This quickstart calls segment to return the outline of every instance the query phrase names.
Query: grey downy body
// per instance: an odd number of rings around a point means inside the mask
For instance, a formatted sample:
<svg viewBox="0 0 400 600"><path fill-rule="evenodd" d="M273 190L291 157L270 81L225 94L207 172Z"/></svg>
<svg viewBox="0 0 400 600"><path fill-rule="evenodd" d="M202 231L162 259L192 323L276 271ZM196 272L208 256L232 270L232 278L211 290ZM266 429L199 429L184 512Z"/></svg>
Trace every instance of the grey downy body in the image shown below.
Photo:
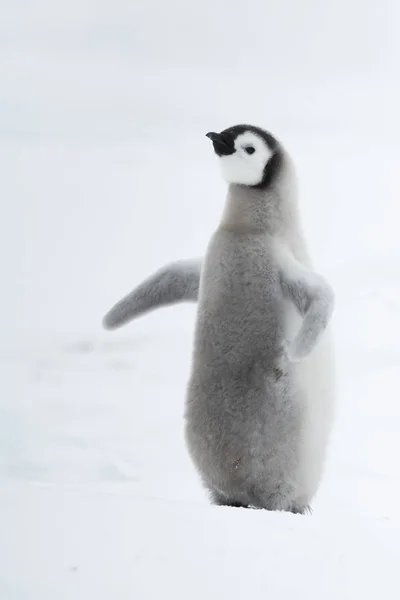
<svg viewBox="0 0 400 600"><path fill-rule="evenodd" d="M295 176L290 158L278 142L262 135L261 139L270 149L260 177L261 183L248 185L247 166L238 161L232 166L223 165L224 176L230 182L225 210L220 224L210 241L201 271L192 365L186 400L186 440L191 457L215 504L306 512L320 482L333 415L333 382L332 359L327 327L333 306L333 293L324 279L312 271L299 220ZM257 148L258 142L248 135L248 128L227 129L237 153L250 143ZM212 134L217 153L220 134ZM222 151L222 159L231 157ZM234 182L244 177L244 184ZM259 130L252 134L259 137Z"/></svg>

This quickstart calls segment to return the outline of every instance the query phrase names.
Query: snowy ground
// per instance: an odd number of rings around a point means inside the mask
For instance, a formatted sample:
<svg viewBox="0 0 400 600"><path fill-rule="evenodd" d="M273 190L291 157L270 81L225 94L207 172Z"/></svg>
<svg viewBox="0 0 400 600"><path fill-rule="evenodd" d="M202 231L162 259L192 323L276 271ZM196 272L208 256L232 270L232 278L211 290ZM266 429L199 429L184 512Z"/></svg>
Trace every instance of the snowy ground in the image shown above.
<svg viewBox="0 0 400 600"><path fill-rule="evenodd" d="M261 76L222 68L225 54L219 54L220 65L197 63L191 71L181 64L162 69L153 56L139 64L130 38L119 35L117 51L104 33L110 24L105 18L100 42L93 26L92 52L84 44L85 19L63 17L62 28L44 0L41 11L27 14L24 27L14 14L2 22L4 46L0 68L6 91L0 104L1 227L1 269L4 279L1 301L0 428L0 600L172 599L241 598L252 592L267 598L321 600L399 598L400 486L400 348L397 335L400 328L399 145L398 92L388 76L383 82L347 76L323 79L302 74ZM195 310L193 305L164 309L111 334L101 331L101 317L111 305L150 272L171 259L201 256L222 209L224 189L205 132L247 120L270 128L287 143L298 165L305 225L317 267L330 279L338 295L334 318L339 382L337 419L324 480L311 517L210 507L183 444L183 400L188 373ZM120 34L126 2L119 0L120 14L113 35Z"/></svg>

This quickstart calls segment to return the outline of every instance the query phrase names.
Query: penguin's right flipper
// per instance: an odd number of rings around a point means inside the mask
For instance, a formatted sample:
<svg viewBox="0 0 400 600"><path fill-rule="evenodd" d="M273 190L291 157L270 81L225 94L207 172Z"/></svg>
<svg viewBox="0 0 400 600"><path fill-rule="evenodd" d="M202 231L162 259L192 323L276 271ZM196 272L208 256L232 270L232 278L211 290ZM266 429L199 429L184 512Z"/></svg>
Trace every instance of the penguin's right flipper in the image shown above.
<svg viewBox="0 0 400 600"><path fill-rule="evenodd" d="M110 330L116 329L136 318L158 308L187 301L197 302L202 258L171 263L161 268L145 280L126 296L111 308L103 318L103 325L105 329Z"/></svg>

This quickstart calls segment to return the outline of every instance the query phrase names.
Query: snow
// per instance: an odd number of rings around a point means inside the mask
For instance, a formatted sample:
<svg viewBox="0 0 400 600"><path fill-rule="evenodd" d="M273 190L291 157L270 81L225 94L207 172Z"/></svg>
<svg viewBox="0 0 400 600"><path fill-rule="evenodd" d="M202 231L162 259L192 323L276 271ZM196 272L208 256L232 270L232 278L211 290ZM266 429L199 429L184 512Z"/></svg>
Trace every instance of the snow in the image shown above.
<svg viewBox="0 0 400 600"><path fill-rule="evenodd" d="M239 598L251 593L280 598L290 597L295 591L298 598L325 598L329 600L340 598L396 597L390 573L395 572L395 562L383 550L378 536L372 531L367 532L357 519L343 520L339 527L336 519L313 518L305 520L291 515L259 513L237 509L210 508L195 502L162 499L144 495L128 497L112 491L99 492L41 487L30 489L29 504L21 500L25 488L15 488L5 494L5 503L13 504L22 516L12 531L26 540L26 548L18 562L19 571L24 577L15 577L13 587L5 588L4 598L75 598L79 600L90 597L131 599L228 597ZM3 569L15 572L13 551L18 549L12 549L3 562ZM378 548L381 566L376 564ZM69 526L63 522L67 517Z"/></svg>
<svg viewBox="0 0 400 600"><path fill-rule="evenodd" d="M0 303L0 600L157 599L238 598L255 593L285 600L294 596L309 600L399 598L400 450L400 345L399 132L399 88L396 79L400 62L397 3L387 0L365 6L356 0L331 3L283 1L275 4L254 0L245 3L204 0L195 6L185 2L71 2L61 5L41 0L9 4L0 23L0 130L1 191L0 256L3 287ZM297 163L302 194L303 219L317 268L331 281L337 296L334 320L338 368L338 402L336 423L324 479L310 517L210 506L186 452L183 439L183 402L189 369L195 307L188 305L159 310L114 333L101 330L101 319L110 306L151 272L170 260L201 256L222 209L224 185L204 133L244 121L266 126L283 139Z"/></svg>

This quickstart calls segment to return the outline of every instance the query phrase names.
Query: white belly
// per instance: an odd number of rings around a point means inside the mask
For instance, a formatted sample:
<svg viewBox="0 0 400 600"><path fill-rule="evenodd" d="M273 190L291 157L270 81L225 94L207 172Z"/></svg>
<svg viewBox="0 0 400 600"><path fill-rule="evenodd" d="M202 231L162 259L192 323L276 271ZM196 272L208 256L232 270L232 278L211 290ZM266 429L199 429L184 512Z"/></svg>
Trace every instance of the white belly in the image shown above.
<svg viewBox="0 0 400 600"><path fill-rule="evenodd" d="M305 403L305 408L300 455L299 492L306 500L310 500L314 495L318 487L322 474L328 444L333 424L334 416L335 390L335 375L333 343L329 325L310 355L295 366L295 384L299 394L299 401ZM302 320L293 306L287 306L287 324L286 331L288 340L292 340L297 333Z"/></svg>

